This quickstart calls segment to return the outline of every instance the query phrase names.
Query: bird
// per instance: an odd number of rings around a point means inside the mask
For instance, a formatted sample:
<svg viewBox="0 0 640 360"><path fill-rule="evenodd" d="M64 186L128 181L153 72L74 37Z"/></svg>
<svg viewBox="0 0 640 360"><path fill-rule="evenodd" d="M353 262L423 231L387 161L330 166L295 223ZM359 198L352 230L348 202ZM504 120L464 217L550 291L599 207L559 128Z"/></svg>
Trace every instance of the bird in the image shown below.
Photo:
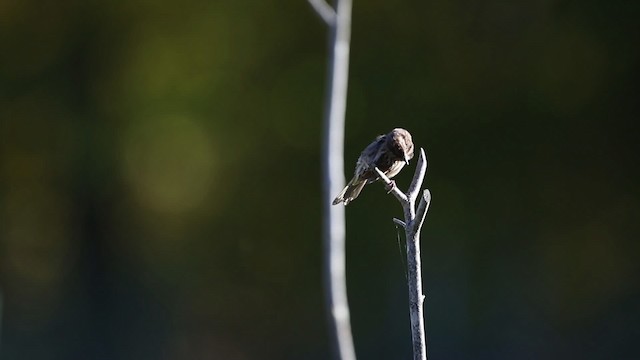
<svg viewBox="0 0 640 360"><path fill-rule="evenodd" d="M336 205L342 203L346 206L358 196L366 184L372 183L380 179L375 171L375 167L382 171L387 177L391 178L398 174L404 166L409 164L414 155L414 147L411 134L407 130L400 128L396 128L385 135L380 135L362 151L357 161L353 177L331 204Z"/></svg>

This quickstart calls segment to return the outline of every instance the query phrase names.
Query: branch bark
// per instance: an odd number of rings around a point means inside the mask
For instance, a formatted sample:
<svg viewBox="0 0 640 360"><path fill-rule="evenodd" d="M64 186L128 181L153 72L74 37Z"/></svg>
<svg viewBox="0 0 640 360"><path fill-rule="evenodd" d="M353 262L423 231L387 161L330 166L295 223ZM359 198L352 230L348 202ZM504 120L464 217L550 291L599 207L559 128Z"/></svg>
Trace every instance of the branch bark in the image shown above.
<svg viewBox="0 0 640 360"><path fill-rule="evenodd" d="M426 342L423 307L424 297L422 286L421 262L420 253L420 232L430 204L431 196L429 190L424 190L416 212L415 204L426 173L427 165L426 157L423 149L421 149L415 173L407 194L399 190L395 184L377 168L375 169L387 188L399 201L403 209L405 220L393 219L396 224L404 225L407 244L407 255L409 300L411 327L413 346L413 360L427 360L427 346Z"/></svg>
<svg viewBox="0 0 640 360"><path fill-rule="evenodd" d="M334 9L324 0L308 0L309 3L313 8L319 17L324 21L326 25L331 26L335 24L336 17L336 13Z"/></svg>
<svg viewBox="0 0 640 360"><path fill-rule="evenodd" d="M323 0L307 0L329 28L329 60L327 78L327 88L325 96L323 142L323 228L324 262L323 275L331 343L334 350L335 358L342 360L356 360L351 330L346 283L345 228L345 207L331 205L333 195L339 193L344 186L344 134L348 77L352 0L336 0L334 9Z"/></svg>

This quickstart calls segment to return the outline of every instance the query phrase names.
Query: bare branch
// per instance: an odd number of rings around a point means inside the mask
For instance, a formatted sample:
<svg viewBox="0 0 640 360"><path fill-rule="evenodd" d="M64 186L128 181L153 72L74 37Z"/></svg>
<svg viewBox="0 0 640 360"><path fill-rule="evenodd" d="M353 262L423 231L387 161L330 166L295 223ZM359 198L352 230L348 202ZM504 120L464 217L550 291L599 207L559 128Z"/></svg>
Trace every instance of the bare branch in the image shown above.
<svg viewBox="0 0 640 360"><path fill-rule="evenodd" d="M416 170L414 177L409 187L407 194L408 198L414 203L416 199L423 182L427 167L427 162L425 153L423 148L421 148L417 163Z"/></svg>
<svg viewBox="0 0 640 360"><path fill-rule="evenodd" d="M392 219L394 223L404 228L406 228L406 226L407 226L405 222L399 219L395 218Z"/></svg>
<svg viewBox="0 0 640 360"><path fill-rule="evenodd" d="M424 297L422 287L420 244L419 233L415 231L415 225L411 225L406 231L407 241L407 255L409 298L410 317L413 346L413 360L427 360L427 354L426 339L424 322L423 303Z"/></svg>
<svg viewBox="0 0 640 360"><path fill-rule="evenodd" d="M308 0L309 3L313 8L319 17L330 27L334 26L336 21L336 11L324 0Z"/></svg>
<svg viewBox="0 0 640 360"><path fill-rule="evenodd" d="M427 353L423 307L424 297L422 289L422 283L420 249L420 231L430 203L431 196L429 190L425 190L416 212L415 203L426 173L427 164L425 151L421 148L416 169L407 195L398 189L395 183L376 167L375 170L390 191L399 201L403 209L405 220L393 219L394 223L404 226L407 243L407 257L410 317L413 346L413 360L426 360Z"/></svg>
<svg viewBox="0 0 640 360"><path fill-rule="evenodd" d="M396 197L403 205L403 208L405 203L408 203L408 199L406 195L396 186L395 182L391 180L380 170L376 167L375 166L375 170L385 184L386 185L386 189Z"/></svg>
<svg viewBox="0 0 640 360"><path fill-rule="evenodd" d="M346 108L350 44L352 0L337 0L335 11L323 0L308 0L320 17L329 25L328 66L323 121L323 227L324 261L323 272L327 314L329 329L329 338L337 360L356 360L351 330L346 281L345 224L345 207L331 205L333 196L344 187L344 166L343 162L345 118Z"/></svg>
<svg viewBox="0 0 640 360"><path fill-rule="evenodd" d="M415 227L415 232L419 233L426 216L431 200L431 194L429 190L425 189L422 196L416 213L416 217L414 221L416 226Z"/></svg>

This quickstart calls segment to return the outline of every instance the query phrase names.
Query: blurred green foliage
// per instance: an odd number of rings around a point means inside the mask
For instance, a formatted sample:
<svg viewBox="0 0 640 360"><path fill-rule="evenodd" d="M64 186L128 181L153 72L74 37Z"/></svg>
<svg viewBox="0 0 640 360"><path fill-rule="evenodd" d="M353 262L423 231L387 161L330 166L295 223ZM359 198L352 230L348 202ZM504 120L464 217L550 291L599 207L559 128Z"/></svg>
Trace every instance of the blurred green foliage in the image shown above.
<svg viewBox="0 0 640 360"><path fill-rule="evenodd" d="M326 56L326 30L304 0L266 1L62 1L0 0L0 284L3 296L1 359L329 359L321 282L320 127ZM640 319L638 245L638 123L639 3L623 1L417 1L395 2L376 0L354 4L353 41L345 157L348 177L360 150L379 134L399 125L412 131L416 144L425 148L430 162L426 183L434 195L422 238L429 352L434 359L627 359L640 357L635 343ZM348 209L348 279L356 350L361 359L409 359L410 336L403 266L391 217L400 215L400 206L379 187L371 186ZM399 175L397 183L407 185L411 169Z"/></svg>

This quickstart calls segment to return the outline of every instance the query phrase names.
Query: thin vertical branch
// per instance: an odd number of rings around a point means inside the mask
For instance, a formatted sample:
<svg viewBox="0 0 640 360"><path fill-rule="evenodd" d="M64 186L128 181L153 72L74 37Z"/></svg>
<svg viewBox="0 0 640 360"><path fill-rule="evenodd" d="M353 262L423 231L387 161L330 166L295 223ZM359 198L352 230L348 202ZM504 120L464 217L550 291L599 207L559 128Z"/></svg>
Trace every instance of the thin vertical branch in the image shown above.
<svg viewBox="0 0 640 360"><path fill-rule="evenodd" d="M414 360L426 360L426 341L423 309L424 295L422 289L421 258L420 255L420 235L415 226L408 226L406 230L408 275L409 297L410 317Z"/></svg>
<svg viewBox="0 0 640 360"><path fill-rule="evenodd" d="M329 319L330 335L336 358L343 360L356 360L351 330L346 283L345 228L345 208L331 205L333 195L338 193L344 187L344 136L349 60L352 0L336 0L335 11L323 0L308 0L329 28L329 60L327 76L327 88L325 96L323 141L323 210L324 214L323 231L324 255L324 285L326 298L327 314Z"/></svg>
<svg viewBox="0 0 640 360"><path fill-rule="evenodd" d="M422 278L420 248L420 232L430 203L431 197L429 190L425 190L416 211L415 203L426 173L427 165L426 157L423 149L421 149L415 173L407 194L403 193L387 176L377 168L374 168L389 190L398 200L402 206L405 217L404 221L393 219L395 223L404 226L407 244L407 259L410 315L414 360L427 360L427 346L426 342L423 307L424 297L422 286Z"/></svg>
<svg viewBox="0 0 640 360"><path fill-rule="evenodd" d="M307 0L310 4L323 21L329 26L334 26L336 18L336 13L334 9L324 0Z"/></svg>

